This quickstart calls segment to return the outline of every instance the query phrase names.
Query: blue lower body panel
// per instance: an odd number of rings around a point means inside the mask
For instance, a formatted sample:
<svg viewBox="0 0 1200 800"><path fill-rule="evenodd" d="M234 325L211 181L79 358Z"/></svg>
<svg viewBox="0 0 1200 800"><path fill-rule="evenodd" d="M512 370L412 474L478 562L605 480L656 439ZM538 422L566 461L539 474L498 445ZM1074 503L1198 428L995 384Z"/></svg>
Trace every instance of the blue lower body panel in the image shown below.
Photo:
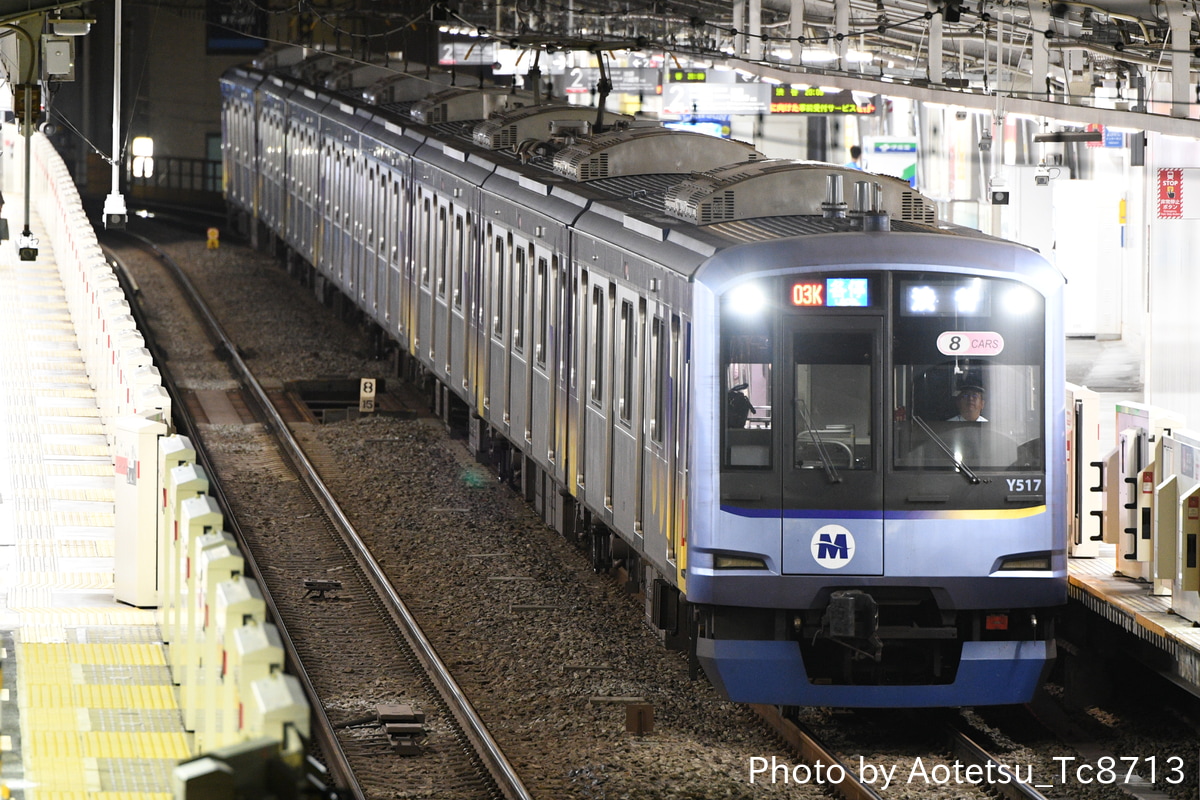
<svg viewBox="0 0 1200 800"><path fill-rule="evenodd" d="M1043 679L1055 656L1054 643L1046 641L995 642L965 642L955 681L949 684L932 685L816 685L808 680L799 645L795 641L717 640L700 638L697 642L697 655L709 678L728 699L738 702L778 705L850 707L954 707L958 706L1012 704L1028 702Z"/></svg>

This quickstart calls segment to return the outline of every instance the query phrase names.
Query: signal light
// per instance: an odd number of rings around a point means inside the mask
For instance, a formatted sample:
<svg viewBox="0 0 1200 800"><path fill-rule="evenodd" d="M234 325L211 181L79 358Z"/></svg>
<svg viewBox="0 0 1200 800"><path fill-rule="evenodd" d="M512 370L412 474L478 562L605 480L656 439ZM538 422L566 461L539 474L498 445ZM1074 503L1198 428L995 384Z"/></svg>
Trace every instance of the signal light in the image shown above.
<svg viewBox="0 0 1200 800"><path fill-rule="evenodd" d="M1008 614L987 614L985 621L985 629L991 631L1004 631L1008 630Z"/></svg>

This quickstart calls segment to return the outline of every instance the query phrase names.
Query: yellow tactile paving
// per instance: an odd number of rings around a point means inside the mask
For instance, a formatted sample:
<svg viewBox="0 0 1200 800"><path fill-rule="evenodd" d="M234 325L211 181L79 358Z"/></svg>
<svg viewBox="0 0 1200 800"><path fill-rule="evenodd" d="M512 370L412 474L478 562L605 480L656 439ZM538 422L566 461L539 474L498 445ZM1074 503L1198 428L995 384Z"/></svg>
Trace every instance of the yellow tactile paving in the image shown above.
<svg viewBox="0 0 1200 800"><path fill-rule="evenodd" d="M76 424L48 423L41 426L41 430L44 434L51 435L104 435L104 429L103 424L97 423L86 424L82 423Z"/></svg>
<svg viewBox="0 0 1200 800"><path fill-rule="evenodd" d="M30 783L36 784L37 788L32 796L44 799L52 792L65 790L69 792L87 784L87 766L77 758L73 759L66 757L43 757L41 758L26 758L25 763L26 780ZM95 796L90 792L84 792L79 795L88 798ZM31 797L28 789L25 797Z"/></svg>
<svg viewBox="0 0 1200 800"><path fill-rule="evenodd" d="M62 540L20 542L16 545L18 558L27 557L31 558L53 556L73 558L94 558L113 557L115 550L115 544L112 540L90 539L66 539Z"/></svg>
<svg viewBox="0 0 1200 800"><path fill-rule="evenodd" d="M28 790L26 794L27 800L173 800L173 793L143 792L72 792Z"/></svg>
<svg viewBox="0 0 1200 800"><path fill-rule="evenodd" d="M18 524L41 525L47 525L57 527L99 527L112 528L115 523L115 513L91 512L18 511L16 515Z"/></svg>
<svg viewBox="0 0 1200 800"><path fill-rule="evenodd" d="M78 464L48 464L44 465L45 474L49 477L113 477L114 473L112 464L88 463L80 463ZM94 413L99 414L93 408Z"/></svg>
<svg viewBox="0 0 1200 800"><path fill-rule="evenodd" d="M18 696L25 699L33 709L68 708L168 710L178 708L174 687L162 684L132 685L88 684L72 685L30 683L21 687Z"/></svg>
<svg viewBox="0 0 1200 800"><path fill-rule="evenodd" d="M92 644L25 644L21 653L28 663L37 664L70 663L108 665L148 665L157 666L165 663L161 646L146 644L126 644L94 643Z"/></svg>
<svg viewBox="0 0 1200 800"><path fill-rule="evenodd" d="M22 726L26 729L32 731L65 731L82 730L86 728L80 723L86 721L86 711L70 707L60 708L40 708L37 713L22 717ZM85 717L84 721L80 719L81 713Z"/></svg>
<svg viewBox="0 0 1200 800"><path fill-rule="evenodd" d="M41 388L35 388L33 393L39 397L52 398L95 398L95 392L90 389L63 389Z"/></svg>
<svg viewBox="0 0 1200 800"><path fill-rule="evenodd" d="M42 588L13 590L9 596L9 607L21 612L22 627L48 624L52 621L64 627L110 626L119 625L156 625L154 610L126 608L73 608L53 607L49 600L49 592ZM25 642L46 641L44 638L17 638ZM40 602L25 600L28 596L35 596ZM15 603L14 592L22 595ZM51 641L60 641L61 637Z"/></svg>
<svg viewBox="0 0 1200 800"><path fill-rule="evenodd" d="M63 589L112 589L114 585L114 578L111 571L81 572L47 571L41 571L31 568L22 569L24 582L29 586L42 586Z"/></svg>
<svg viewBox="0 0 1200 800"><path fill-rule="evenodd" d="M80 735L85 756L100 758L173 759L180 760L189 757L190 753L186 737L181 733L91 731Z"/></svg>

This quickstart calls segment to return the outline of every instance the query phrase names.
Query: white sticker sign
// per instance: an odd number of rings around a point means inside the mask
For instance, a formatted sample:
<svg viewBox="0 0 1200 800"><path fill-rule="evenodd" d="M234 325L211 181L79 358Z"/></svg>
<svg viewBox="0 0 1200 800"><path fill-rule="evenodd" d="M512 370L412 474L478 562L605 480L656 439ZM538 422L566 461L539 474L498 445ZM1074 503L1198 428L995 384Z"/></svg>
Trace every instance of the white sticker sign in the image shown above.
<svg viewBox="0 0 1200 800"><path fill-rule="evenodd" d="M939 335L936 342L938 351L944 355L953 356L997 356L1004 350L1004 339L999 333L982 331L946 331Z"/></svg>

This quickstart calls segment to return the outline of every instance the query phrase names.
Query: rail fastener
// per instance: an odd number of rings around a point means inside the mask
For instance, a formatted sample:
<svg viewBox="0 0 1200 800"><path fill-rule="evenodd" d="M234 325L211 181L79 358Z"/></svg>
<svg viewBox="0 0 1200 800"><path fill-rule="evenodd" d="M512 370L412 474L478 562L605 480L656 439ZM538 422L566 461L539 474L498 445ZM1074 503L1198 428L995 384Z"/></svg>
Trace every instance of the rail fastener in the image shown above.
<svg viewBox="0 0 1200 800"><path fill-rule="evenodd" d="M305 597L310 597L315 594L317 599L324 600L326 592L335 591L342 589L342 582L334 580L325 580L307 579L303 581L306 590Z"/></svg>

